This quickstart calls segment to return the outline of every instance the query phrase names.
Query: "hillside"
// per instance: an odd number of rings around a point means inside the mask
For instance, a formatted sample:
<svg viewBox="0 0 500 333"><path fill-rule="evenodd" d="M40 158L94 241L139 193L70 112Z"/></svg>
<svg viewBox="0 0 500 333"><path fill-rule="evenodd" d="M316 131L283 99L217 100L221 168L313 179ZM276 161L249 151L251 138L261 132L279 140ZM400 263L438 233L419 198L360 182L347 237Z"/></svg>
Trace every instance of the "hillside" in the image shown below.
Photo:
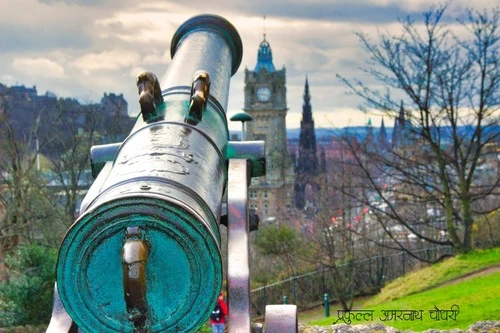
<svg viewBox="0 0 500 333"><path fill-rule="evenodd" d="M410 295L430 289L468 275L474 272L478 272L492 266L500 266L500 248L486 250L478 250L468 254L459 255L448 259L442 262L410 273L393 281L383 288L380 293L367 301L365 305L371 305L378 304Z"/></svg>
<svg viewBox="0 0 500 333"><path fill-rule="evenodd" d="M468 254L454 257L442 262L411 273L390 283L378 294L372 297L357 301L354 308L360 312L351 312L352 324L360 324L379 323L402 330L423 331L431 329L465 329L472 324L478 321L491 320L500 320L500 254L500 248L488 250L478 251ZM336 307L329 318L309 322L310 325L329 326L340 318ZM357 313L369 313L368 321L357 320L353 317ZM435 320L438 313L442 315L439 320ZM339 319L338 323L345 322Z"/></svg>

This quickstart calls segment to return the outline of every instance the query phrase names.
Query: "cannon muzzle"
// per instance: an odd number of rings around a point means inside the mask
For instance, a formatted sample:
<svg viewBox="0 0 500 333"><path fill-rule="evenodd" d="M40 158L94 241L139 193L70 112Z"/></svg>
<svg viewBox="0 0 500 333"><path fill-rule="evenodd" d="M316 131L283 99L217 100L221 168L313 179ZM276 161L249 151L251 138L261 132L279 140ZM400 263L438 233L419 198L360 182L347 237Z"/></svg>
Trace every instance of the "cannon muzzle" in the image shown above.
<svg viewBox="0 0 500 333"><path fill-rule="evenodd" d="M171 47L172 60L162 81L147 75L139 75L137 82L141 112L132 131L123 143L105 146L97 157L111 154L114 158L93 161L93 174L97 177L82 205L80 216L67 233L61 245L57 267L57 285L60 298L67 312L80 329L86 332L192 332L207 320L222 286L223 270L220 248L219 224L221 216L221 205L227 181L228 132L226 114L230 78L238 69L242 56L242 44L236 29L225 19L211 14L191 18L179 28L173 37Z"/></svg>

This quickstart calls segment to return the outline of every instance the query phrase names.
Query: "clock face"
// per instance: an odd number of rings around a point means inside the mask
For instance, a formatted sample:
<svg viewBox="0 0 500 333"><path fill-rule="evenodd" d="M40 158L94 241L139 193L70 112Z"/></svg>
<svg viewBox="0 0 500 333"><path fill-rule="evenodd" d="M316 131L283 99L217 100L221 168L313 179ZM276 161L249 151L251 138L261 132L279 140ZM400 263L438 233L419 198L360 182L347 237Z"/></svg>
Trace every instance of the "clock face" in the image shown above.
<svg viewBox="0 0 500 333"><path fill-rule="evenodd" d="M270 99L271 95L271 91L269 88L265 87L262 87L258 89L256 93L257 99L262 102L266 102Z"/></svg>

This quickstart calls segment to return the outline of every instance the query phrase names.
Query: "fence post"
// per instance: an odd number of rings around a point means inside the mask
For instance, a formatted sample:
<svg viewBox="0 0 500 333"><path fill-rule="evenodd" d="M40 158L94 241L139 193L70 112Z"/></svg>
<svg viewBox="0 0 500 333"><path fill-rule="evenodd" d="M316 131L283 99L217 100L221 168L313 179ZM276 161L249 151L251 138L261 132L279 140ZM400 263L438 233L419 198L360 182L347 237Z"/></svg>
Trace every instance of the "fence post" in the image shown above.
<svg viewBox="0 0 500 333"><path fill-rule="evenodd" d="M406 271L405 262L405 254L406 253L402 252L402 264L403 274L401 275L405 275Z"/></svg>
<svg viewBox="0 0 500 333"><path fill-rule="evenodd" d="M266 304L268 304L267 298L266 287L267 286L264 286L263 291L263 296L264 302L258 305L263 305L263 309L259 309L262 310L261 313L265 313L265 308Z"/></svg>
<svg viewBox="0 0 500 333"><path fill-rule="evenodd" d="M324 296L324 309L325 317L329 317L330 316L330 312L329 297L327 293L325 293Z"/></svg>

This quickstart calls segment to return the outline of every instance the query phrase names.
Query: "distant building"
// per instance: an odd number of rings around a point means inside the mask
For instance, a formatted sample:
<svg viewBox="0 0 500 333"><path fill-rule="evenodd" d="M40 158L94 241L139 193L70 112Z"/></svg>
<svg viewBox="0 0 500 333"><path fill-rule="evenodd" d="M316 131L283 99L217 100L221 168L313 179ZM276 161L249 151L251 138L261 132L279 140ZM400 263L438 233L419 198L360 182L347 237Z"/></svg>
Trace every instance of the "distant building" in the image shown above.
<svg viewBox="0 0 500 333"><path fill-rule="evenodd" d="M258 213L264 221L276 221L280 219L285 219L289 212L293 207L293 168L287 147L286 132L286 117L287 113L286 94L286 69L276 70L273 63L271 47L265 36L260 44L257 59L257 63L253 71L245 69L245 85L244 92L245 96L244 109L254 119L246 124L246 140L264 140L266 144L266 176L252 179L249 191L250 208L257 209Z"/></svg>
<svg viewBox="0 0 500 333"><path fill-rule="evenodd" d="M103 137L100 143L108 143L123 140L133 127L135 119L128 116L128 105L122 94L118 95L105 93L99 104L81 104L76 98L57 98L54 93L48 92L42 95L38 94L36 86L28 87L21 85L9 87L0 84L0 94L4 97L0 102L0 114L7 112L9 122L16 138L29 138L33 136L33 129L37 126L37 138L48 143L42 146L42 153L50 155L62 148L55 146L51 137L56 135L62 136L91 131Z"/></svg>
<svg viewBox="0 0 500 333"><path fill-rule="evenodd" d="M385 150L386 149L390 146L389 145L388 137L384 122L384 118L382 118L381 122L381 126L379 131L377 143L380 148Z"/></svg>
<svg viewBox="0 0 500 333"><path fill-rule="evenodd" d="M104 109L107 114L114 116L117 114L120 116L128 116L128 102L124 99L123 94L117 95L113 93L107 94L109 93L104 93L104 95L101 99L101 105Z"/></svg>
<svg viewBox="0 0 500 333"><path fill-rule="evenodd" d="M310 102L311 98L309 91L309 86L307 76L306 78L303 99L304 100L303 107L302 118L300 124L299 149L296 170L297 173L305 174L310 173L317 173L319 170L319 165L316 150L317 152L315 129Z"/></svg>
<svg viewBox="0 0 500 333"><path fill-rule="evenodd" d="M304 210L306 214L310 216L314 215L318 208L318 195L321 187L325 185L325 177L323 177L326 170L325 150L323 149L319 160L318 157L314 122L312 114L311 99L308 80L306 76L303 99L304 99L300 133L298 151L298 156L294 158L296 159L295 172L295 207L300 210Z"/></svg>
<svg viewBox="0 0 500 333"><path fill-rule="evenodd" d="M9 91L9 95L13 96L15 98L34 101L38 98L36 86L34 86L31 88L26 87L23 85L19 86L14 86L10 87Z"/></svg>
<svg viewBox="0 0 500 333"><path fill-rule="evenodd" d="M106 142L113 142L122 141L128 134L132 128L136 120L128 116L128 102L124 99L123 94L117 95L113 93L108 94L104 92L104 96L101 98L100 107L102 108L104 116L103 119L103 125L107 130L108 128Z"/></svg>
<svg viewBox="0 0 500 333"><path fill-rule="evenodd" d="M411 139L411 134L412 136L411 129L412 125L410 120L406 118L406 111L404 108L403 100L401 102L399 114L395 119L392 135L392 148L402 148L410 145L412 140Z"/></svg>
<svg viewBox="0 0 500 333"><path fill-rule="evenodd" d="M371 118L369 118L367 124L366 129L365 144L366 144L372 147L375 145L374 134Z"/></svg>

